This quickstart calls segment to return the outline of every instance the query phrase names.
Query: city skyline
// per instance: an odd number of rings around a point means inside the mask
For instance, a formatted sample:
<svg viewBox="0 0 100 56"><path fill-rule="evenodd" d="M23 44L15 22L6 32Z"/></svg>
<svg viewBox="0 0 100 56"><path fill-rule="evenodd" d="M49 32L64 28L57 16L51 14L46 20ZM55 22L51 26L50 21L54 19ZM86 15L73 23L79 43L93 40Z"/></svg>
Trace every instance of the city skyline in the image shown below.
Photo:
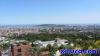
<svg viewBox="0 0 100 56"><path fill-rule="evenodd" d="M69 0L71 1L67 0L11 0L7 1L3 0L0 0L0 24L3 25L1 24L6 24L10 25L11 24L15 25L24 24L100 24L100 15L99 17L100 11L100 6L99 2L100 2L99 0Z"/></svg>

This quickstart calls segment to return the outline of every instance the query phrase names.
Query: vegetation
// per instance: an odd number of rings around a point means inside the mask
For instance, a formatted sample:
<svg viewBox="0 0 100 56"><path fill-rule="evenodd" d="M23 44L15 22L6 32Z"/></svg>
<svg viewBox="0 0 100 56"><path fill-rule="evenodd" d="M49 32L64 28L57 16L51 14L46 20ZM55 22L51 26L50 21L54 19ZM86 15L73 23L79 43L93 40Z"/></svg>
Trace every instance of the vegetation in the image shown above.
<svg viewBox="0 0 100 56"><path fill-rule="evenodd" d="M0 45L0 56L1 56L1 52L8 49L10 45L9 43L5 43L5 44Z"/></svg>
<svg viewBox="0 0 100 56"><path fill-rule="evenodd" d="M74 47L72 47L69 45L64 46L62 45L61 47L57 47L56 43L53 47L49 45L48 44L46 51L47 49L50 53L48 54L52 54L57 50L66 48L73 49L81 49L85 50L92 49L100 49L100 40L98 39L94 39L97 38L92 36L94 35L90 36L93 38L89 38L89 34L93 34L91 33L87 33L73 34L65 34L55 33L51 34L47 33L35 34L31 34L33 33L29 34L23 34L18 36L14 36L14 39L21 40L26 40L30 42L32 42L36 40L40 40L45 41L54 40L56 38L66 39L69 40L70 43L74 43ZM81 56L88 56L90 55L86 55L82 54ZM35 48L34 50L36 51ZM69 54L64 54L67 55ZM73 55L68 55L71 56ZM77 56L79 55L74 55ZM99 36L99 35L98 34L98 36ZM62 56L63 56L63 55L62 54Z"/></svg>

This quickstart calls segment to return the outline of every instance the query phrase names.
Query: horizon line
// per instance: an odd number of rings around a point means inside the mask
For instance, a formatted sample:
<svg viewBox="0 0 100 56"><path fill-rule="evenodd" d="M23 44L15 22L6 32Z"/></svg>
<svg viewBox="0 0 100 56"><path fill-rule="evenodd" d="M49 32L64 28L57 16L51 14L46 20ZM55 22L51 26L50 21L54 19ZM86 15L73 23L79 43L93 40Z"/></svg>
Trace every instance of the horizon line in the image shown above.
<svg viewBox="0 0 100 56"><path fill-rule="evenodd" d="M93 24L0 24L1 25L100 25L100 24L95 23Z"/></svg>

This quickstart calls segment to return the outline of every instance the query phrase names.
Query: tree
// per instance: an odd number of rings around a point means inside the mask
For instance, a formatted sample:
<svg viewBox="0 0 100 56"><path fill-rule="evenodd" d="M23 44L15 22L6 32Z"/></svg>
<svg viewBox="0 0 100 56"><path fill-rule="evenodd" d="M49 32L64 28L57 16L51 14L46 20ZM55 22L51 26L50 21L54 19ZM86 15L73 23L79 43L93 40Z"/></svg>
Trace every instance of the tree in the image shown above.
<svg viewBox="0 0 100 56"><path fill-rule="evenodd" d="M5 44L0 45L0 56L3 54L1 52L8 49L10 45L9 43L5 43Z"/></svg>
<svg viewBox="0 0 100 56"><path fill-rule="evenodd" d="M65 49L65 47L66 46L62 45L57 49L62 50L60 49Z"/></svg>
<svg viewBox="0 0 100 56"><path fill-rule="evenodd" d="M33 47L32 50L32 51L34 55L35 56L39 56L39 53L41 49L37 47Z"/></svg>
<svg viewBox="0 0 100 56"><path fill-rule="evenodd" d="M2 56L3 47L4 46L0 45L0 56Z"/></svg>

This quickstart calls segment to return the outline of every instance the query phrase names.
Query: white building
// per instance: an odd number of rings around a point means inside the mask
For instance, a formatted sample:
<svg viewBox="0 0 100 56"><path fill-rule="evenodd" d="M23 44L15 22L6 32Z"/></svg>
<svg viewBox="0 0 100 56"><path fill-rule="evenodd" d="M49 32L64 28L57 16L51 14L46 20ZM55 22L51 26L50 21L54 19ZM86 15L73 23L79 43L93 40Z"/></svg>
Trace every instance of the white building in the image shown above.
<svg viewBox="0 0 100 56"><path fill-rule="evenodd" d="M41 48L46 47L49 43L52 47L55 42L56 41L42 41L38 40L32 43L35 44L39 47Z"/></svg>
<svg viewBox="0 0 100 56"><path fill-rule="evenodd" d="M0 42L5 40L7 38L3 37L0 37Z"/></svg>
<svg viewBox="0 0 100 56"><path fill-rule="evenodd" d="M60 52L58 51L60 50L56 51L55 56L61 56Z"/></svg>
<svg viewBox="0 0 100 56"><path fill-rule="evenodd" d="M69 44L68 43L68 40L56 38L55 44L56 42L58 46L65 45Z"/></svg>
<svg viewBox="0 0 100 56"><path fill-rule="evenodd" d="M47 46L49 43L52 47L55 43L59 46L63 45L67 45L68 44L68 40L63 39L59 39L57 38L56 40L48 41L42 41L38 40L32 43L34 44L41 48L46 47L47 47Z"/></svg>
<svg viewBox="0 0 100 56"><path fill-rule="evenodd" d="M8 49L9 50L2 51L2 56L10 56L10 50Z"/></svg>

